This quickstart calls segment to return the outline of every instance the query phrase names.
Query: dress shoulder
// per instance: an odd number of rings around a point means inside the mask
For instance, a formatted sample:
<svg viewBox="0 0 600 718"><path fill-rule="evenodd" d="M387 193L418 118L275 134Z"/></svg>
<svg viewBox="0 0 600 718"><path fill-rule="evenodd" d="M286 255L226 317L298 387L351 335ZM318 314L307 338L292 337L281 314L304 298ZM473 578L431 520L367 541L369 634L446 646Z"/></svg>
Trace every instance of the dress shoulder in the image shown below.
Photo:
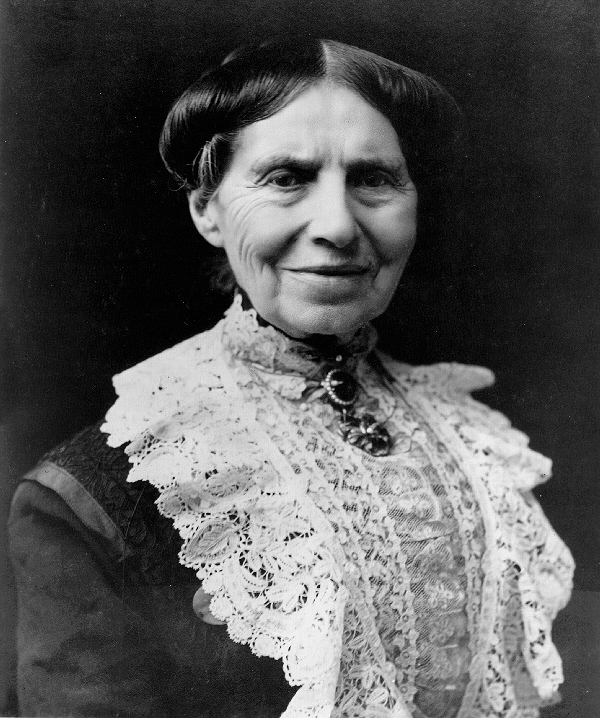
<svg viewBox="0 0 600 718"><path fill-rule="evenodd" d="M100 431L102 420L85 428L72 437L52 449L42 457L42 462L50 462L64 469L93 490L94 484L103 480L111 479L114 483L123 484L127 476L130 466L128 457L122 449L109 446L106 441L106 435Z"/></svg>
<svg viewBox="0 0 600 718"><path fill-rule="evenodd" d="M56 447L43 456L39 464L24 476L25 480L49 489L61 498L92 535L98 536L105 540L118 560L124 562L129 583L161 583L171 580L175 574L184 571L176 559L181 543L172 524L158 513L155 504L158 494L155 488L146 483L130 484L127 479L131 465L123 449L108 446L106 434L100 430L101 422L97 422Z"/></svg>

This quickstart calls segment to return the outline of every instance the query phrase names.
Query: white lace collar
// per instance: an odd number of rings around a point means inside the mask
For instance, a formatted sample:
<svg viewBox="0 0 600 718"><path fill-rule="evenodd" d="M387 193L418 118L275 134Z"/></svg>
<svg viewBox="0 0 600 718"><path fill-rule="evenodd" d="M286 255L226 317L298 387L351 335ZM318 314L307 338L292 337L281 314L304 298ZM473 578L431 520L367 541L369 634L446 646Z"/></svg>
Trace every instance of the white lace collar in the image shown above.
<svg viewBox="0 0 600 718"><path fill-rule="evenodd" d="M305 352L298 352L302 370L297 372L287 364L291 340L270 327L259 327L254 313L243 311L237 299L226 318L214 328L136 366L113 379L120 398L108 413L103 428L112 447L126 444L132 465L129 481L147 480L160 491L159 512L172 519L183 540L181 562L195 570L206 591L214 596L210 610L227 624L232 639L249 644L256 654L282 659L287 681L300 687L285 714L286 718L330 718L334 707L341 652L344 616L362 608L347 605L354 561L335 537L331 521L309 496L306 480L282 454L256 419L256 407L239 391L251 378L247 368L255 366L284 384L287 398L300 399L306 389ZM539 692L547 697L560 681L560 662L550 641L549 620L568 596L570 557L558 539L536 514L534 537L522 536L529 526L521 517L515 530L513 516L533 511L524 504L505 513L506 496L518 504L515 489L528 489L549 473L550 462L526 448L526 437L512 429L505 418L467 398L467 392L490 383L491 373L483 369L453 365L408 369L386 362L404 390L448 447L452 446L473 475L482 504L489 503L490 537L497 541L496 560L521 565L522 609L531 670ZM390 718L409 718L409 712L394 685L394 668L376 650L361 657L371 692L360 700L372 701L373 714ZM491 671L483 680L499 702L504 694L494 684L503 666L501 657L488 670L481 655L481 671ZM231 352L223 352L223 341L231 347L242 347L243 362L231 361ZM549 596L548 581L556 595L552 603L540 603L537 585ZM496 603L503 600L502 571L497 571ZM275 409L266 421L285 423L286 416ZM490 632L502 629L502 618L488 620ZM332 467L344 460L331 454L326 458ZM549 555L538 559L544 541ZM278 362L283 353L285 368ZM531 542L531 555L524 553Z"/></svg>

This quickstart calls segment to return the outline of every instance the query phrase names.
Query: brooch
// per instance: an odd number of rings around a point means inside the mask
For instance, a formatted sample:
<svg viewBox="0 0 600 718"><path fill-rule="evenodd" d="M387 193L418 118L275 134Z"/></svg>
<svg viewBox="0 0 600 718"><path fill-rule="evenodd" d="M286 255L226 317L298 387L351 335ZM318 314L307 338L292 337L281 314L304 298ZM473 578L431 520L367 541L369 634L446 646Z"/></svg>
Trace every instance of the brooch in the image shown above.
<svg viewBox="0 0 600 718"><path fill-rule="evenodd" d="M339 426L339 432L344 441L374 456L384 456L389 455L391 448L391 438L387 429L370 414L366 413L359 417L355 414L353 409L359 393L359 386L357 380L348 371L334 366L327 371L322 383L327 399L332 406L341 412L341 418Z"/></svg>

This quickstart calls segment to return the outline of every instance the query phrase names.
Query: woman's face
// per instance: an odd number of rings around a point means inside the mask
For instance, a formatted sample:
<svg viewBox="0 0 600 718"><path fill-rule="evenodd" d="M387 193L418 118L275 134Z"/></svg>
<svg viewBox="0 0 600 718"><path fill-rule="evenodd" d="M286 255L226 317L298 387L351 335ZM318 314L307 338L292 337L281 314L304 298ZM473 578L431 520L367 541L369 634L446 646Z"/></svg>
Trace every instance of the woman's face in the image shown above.
<svg viewBox="0 0 600 718"><path fill-rule="evenodd" d="M197 191L190 195L190 207L197 229L213 245L224 248L238 284L244 289L260 316L289 335L300 338L315 334L337 335L344 342L363 324L384 312L392 298L416 239L417 193L409 175L396 132L386 117L350 89L324 83L309 88L276 114L240 130L229 168L218 188L204 208L199 210Z"/></svg>

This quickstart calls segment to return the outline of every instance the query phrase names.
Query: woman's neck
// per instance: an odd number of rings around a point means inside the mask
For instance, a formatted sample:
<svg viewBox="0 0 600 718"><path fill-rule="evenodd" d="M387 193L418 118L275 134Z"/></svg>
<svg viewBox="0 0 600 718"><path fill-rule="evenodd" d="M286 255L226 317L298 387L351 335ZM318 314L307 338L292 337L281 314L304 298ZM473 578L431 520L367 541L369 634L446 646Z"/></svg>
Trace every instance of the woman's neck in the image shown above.
<svg viewBox="0 0 600 718"><path fill-rule="evenodd" d="M352 340L357 336L358 332L354 332L351 336L342 338L335 335L314 334L301 337L295 337L267 321L255 310L257 321L260 326L267 327L272 326L285 336L294 341L300 341L315 349L318 353L325 357L334 357L340 354L344 355L348 353L348 347L352 344ZM253 305L248 295L242 288L238 286L235 291L242 297L242 308L246 311L254 309Z"/></svg>

